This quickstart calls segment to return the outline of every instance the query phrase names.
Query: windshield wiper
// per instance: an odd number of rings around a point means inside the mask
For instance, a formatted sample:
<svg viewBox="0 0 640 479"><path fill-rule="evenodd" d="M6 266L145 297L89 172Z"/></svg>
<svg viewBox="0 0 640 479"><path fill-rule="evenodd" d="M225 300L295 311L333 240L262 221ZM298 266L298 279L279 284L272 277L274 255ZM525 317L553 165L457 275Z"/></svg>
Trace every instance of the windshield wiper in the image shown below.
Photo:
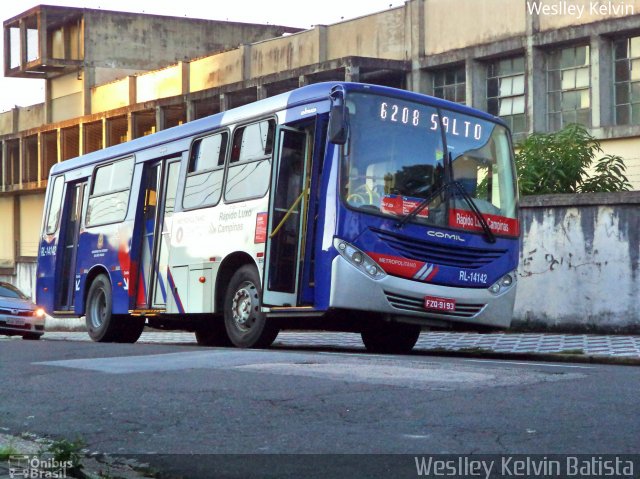
<svg viewBox="0 0 640 479"><path fill-rule="evenodd" d="M439 187L434 190L424 199L420 202L416 208L415 208L401 219L397 224L397 228L402 228L408 221L414 218L423 210L428 206L431 201L441 193L447 190L449 186L447 182L443 182Z"/></svg>
<svg viewBox="0 0 640 479"><path fill-rule="evenodd" d="M486 236L486 240L490 243L495 243L496 241L495 235L494 235L481 212L479 210L476 204L473 199L469 194L461 183L457 181L452 181L450 185L453 185L463 198L471 210L478 220Z"/></svg>
<svg viewBox="0 0 640 479"><path fill-rule="evenodd" d="M494 234L487 223L486 220L469 194L461 183L457 181L444 181L438 188L433 191L414 208L411 212L406 215L397 223L397 227L402 228L408 222L414 218L436 197L441 193L446 191L453 187L460 194L467 204L474 215L478 220L486 237L487 242L491 243L495 243L496 239Z"/></svg>

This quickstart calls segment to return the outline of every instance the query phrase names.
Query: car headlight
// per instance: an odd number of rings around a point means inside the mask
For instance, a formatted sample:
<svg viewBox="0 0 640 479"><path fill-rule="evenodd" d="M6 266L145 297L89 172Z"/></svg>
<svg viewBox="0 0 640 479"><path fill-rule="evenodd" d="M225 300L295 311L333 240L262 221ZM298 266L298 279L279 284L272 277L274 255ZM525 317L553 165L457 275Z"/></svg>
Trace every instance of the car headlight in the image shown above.
<svg viewBox="0 0 640 479"><path fill-rule="evenodd" d="M343 257L351 264L372 278L377 280L383 278L387 275L378 264L366 254L353 245L338 238L334 238L334 246L339 253Z"/></svg>
<svg viewBox="0 0 640 479"><path fill-rule="evenodd" d="M40 318L44 318L45 316L45 312L43 308L38 308L33 312L33 316Z"/></svg>
<svg viewBox="0 0 640 479"><path fill-rule="evenodd" d="M494 294L498 294L505 291L509 289L515 284L516 280L516 271L513 271L507 274L502 277L489 288L489 291Z"/></svg>

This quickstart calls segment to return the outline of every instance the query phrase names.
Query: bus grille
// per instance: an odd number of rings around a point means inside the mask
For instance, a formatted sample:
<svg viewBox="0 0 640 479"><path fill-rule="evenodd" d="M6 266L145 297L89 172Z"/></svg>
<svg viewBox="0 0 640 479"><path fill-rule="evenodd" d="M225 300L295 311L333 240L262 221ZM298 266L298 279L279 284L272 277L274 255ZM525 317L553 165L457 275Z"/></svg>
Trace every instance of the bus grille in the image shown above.
<svg viewBox="0 0 640 479"><path fill-rule="evenodd" d="M414 239L410 239L384 231L378 230L373 230L380 240L386 243L404 257L424 262L446 266L450 266L468 269L478 269L498 259L506 253L507 249L489 249L462 247L457 247L453 248L422 240Z"/></svg>
<svg viewBox="0 0 640 479"><path fill-rule="evenodd" d="M424 300L421 298L417 298L398 294L385 291L385 295L391 306L397 309L410 312L417 312L426 313L427 311L424 307ZM472 318L478 314L484 309L486 305L481 303L466 303L456 302L456 306L455 311L433 311L440 316Z"/></svg>

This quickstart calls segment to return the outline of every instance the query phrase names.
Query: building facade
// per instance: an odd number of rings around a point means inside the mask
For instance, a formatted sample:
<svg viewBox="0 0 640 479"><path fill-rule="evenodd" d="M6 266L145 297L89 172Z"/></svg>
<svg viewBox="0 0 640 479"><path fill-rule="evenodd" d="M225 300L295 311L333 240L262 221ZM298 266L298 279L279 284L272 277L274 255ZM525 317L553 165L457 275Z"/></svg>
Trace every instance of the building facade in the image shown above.
<svg viewBox="0 0 640 479"><path fill-rule="evenodd" d="M39 6L4 22L4 76L46 79L45 103L0 113L0 219L0 278L9 279L31 293L47 174L52 164L314 82L333 80L362 81L414 90L473 106L502 117L512 128L516 141L533 132L554 131L574 121L583 124L601 141L604 151L624 157L633 189L640 189L640 0L601 2L594 0L553 1L498 0L409 0L402 6L331 25L304 30L268 25L253 25L59 7Z"/></svg>

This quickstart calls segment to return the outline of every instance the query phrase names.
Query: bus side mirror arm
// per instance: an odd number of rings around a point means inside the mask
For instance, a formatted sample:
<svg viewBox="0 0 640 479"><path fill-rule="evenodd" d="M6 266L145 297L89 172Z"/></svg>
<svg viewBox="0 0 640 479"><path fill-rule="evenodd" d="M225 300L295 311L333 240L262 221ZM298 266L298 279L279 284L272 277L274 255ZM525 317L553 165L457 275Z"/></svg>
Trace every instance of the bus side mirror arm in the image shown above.
<svg viewBox="0 0 640 479"><path fill-rule="evenodd" d="M332 102L330 113L330 117L328 129L328 138L330 142L338 145L342 145L346 144L348 135L347 112L344 100L343 93L340 91L334 91L331 96Z"/></svg>

